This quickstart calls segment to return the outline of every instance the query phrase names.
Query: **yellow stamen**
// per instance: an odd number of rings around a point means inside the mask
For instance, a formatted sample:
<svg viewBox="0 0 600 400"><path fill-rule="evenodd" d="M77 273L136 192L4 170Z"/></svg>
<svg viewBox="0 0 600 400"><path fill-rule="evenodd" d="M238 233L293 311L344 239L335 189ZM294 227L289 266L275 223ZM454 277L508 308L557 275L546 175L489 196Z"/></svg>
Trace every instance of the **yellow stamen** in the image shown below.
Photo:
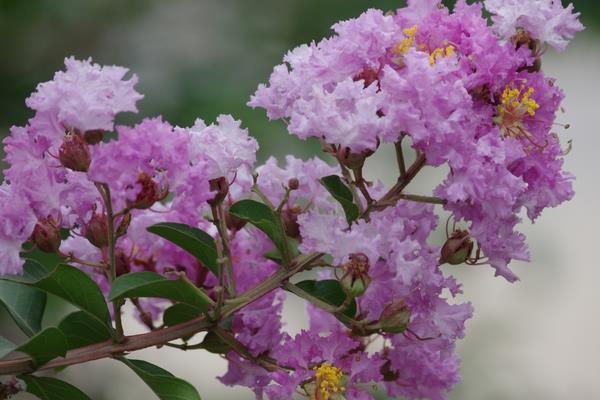
<svg viewBox="0 0 600 400"><path fill-rule="evenodd" d="M493 120L500 128L502 135L506 137L525 137L531 141L532 137L523 124L524 119L528 117L534 117L540 106L532 97L536 90L532 87L526 88L525 84L527 81L523 79L523 83L517 88L514 83L506 85L501 97L501 102L498 106L498 111L497 115Z"/></svg>
<svg viewBox="0 0 600 400"><path fill-rule="evenodd" d="M343 371L339 368L335 367L331 364L326 362L317 367L314 367L316 380L317 390L319 394L319 399L328 400L334 395L343 393L345 389L342 385Z"/></svg>
<svg viewBox="0 0 600 400"><path fill-rule="evenodd" d="M443 48L438 48L434 49L430 56L430 65L434 65L438 56L447 57L451 56L451 55L455 54L455 47L452 45L448 45L447 47Z"/></svg>
<svg viewBox="0 0 600 400"><path fill-rule="evenodd" d="M405 38L400 42L395 45L392 51L394 54L403 55L407 53L410 48L414 45L415 41L415 36L417 31L417 27L416 25L412 27L404 29L403 31Z"/></svg>

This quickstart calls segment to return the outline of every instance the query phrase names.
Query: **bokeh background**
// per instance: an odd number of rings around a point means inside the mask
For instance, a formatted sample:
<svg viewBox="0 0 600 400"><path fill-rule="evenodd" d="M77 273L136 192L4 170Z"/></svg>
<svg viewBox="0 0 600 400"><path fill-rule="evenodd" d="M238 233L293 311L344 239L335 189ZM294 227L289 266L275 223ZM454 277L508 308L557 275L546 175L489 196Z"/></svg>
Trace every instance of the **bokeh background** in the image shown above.
<svg viewBox="0 0 600 400"><path fill-rule="evenodd" d="M370 7L393 9L402 5L401 1L375 0L171 0L0 0L0 136L6 135L11 125L24 125L31 114L23 102L39 82L49 80L62 65L64 56L93 57L95 62L127 66L141 77L137 89L147 96L138 105L141 113L123 117L119 122L132 123L145 116L162 115L175 125L190 126L198 116L210 122L220 113L230 113L241 119L260 143L259 160L291 153L304 158L318 153L317 143L301 142L286 134L282 122L268 122L262 110L253 110L244 105L259 83L267 80L271 70L289 48L330 34L329 27L338 20L353 17ZM463 299L473 301L477 314L467 325L467 338L458 345L463 364L463 382L456 387L451 399L534 399L557 400L600 399L600 266L598 262L600 218L597 209L600 188L599 184L600 70L600 2L588 0L573 1L588 29L576 38L564 54L547 53L543 68L568 93L561 122L572 124L564 138L575 141L565 166L577 175L577 198L561 208L546 211L535 225L525 224L523 230L529 237L533 262L512 264L522 280L514 285L494 277L490 269L454 267L449 273L455 273L464 284ZM248 390L223 387L214 377L224 373L226 365L219 357L199 352L148 349L135 355L158 364L196 385L205 399L252 399ZM149 399L154 396L131 372L116 362L104 360L70 368L60 374L98 400ZM368 176L392 180L393 152L385 148L368 164ZM292 299L285 309L289 331L296 332L307 324L302 315L302 303ZM428 171L412 191L423 193L435 185L445 171ZM17 342L20 336L0 309L0 332ZM46 324L68 311L53 303ZM131 333L142 329L130 317L126 327ZM15 398L23 400L31 398L24 394Z"/></svg>

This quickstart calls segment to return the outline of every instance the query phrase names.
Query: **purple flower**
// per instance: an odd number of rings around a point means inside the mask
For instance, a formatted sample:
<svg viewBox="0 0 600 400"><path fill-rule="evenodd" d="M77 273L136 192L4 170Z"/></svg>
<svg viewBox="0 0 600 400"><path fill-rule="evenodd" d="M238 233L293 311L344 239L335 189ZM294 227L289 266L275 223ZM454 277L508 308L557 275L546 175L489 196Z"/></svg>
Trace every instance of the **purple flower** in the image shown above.
<svg viewBox="0 0 600 400"><path fill-rule="evenodd" d="M23 199L22 194L18 193L12 185L2 184L0 187L0 274L21 274L24 261L20 258L21 246L27 240L32 233L37 221L28 203Z"/></svg>
<svg viewBox="0 0 600 400"><path fill-rule="evenodd" d="M492 19L494 23L493 28L499 35L505 38L509 38L515 35L518 29L522 29L529 33L533 38L549 44L558 51L564 51L569 41L574 37L576 33L584 29L578 18L580 14L575 12L571 3L565 9L560 0L532 0L528 1L510 0L485 0L484 3L487 10L493 14Z"/></svg>
<svg viewBox="0 0 600 400"><path fill-rule="evenodd" d="M39 84L36 91L26 101L27 105L36 112L44 114L55 123L57 130L56 134L61 135L65 129L73 128L83 132L91 130L112 130L114 116L120 112L137 112L136 103L144 97L133 89L137 81L137 76L133 75L129 80L123 80L129 69L116 66L102 66L92 63L91 59L80 61L72 57L65 59L66 70L55 73L54 80Z"/></svg>
<svg viewBox="0 0 600 400"><path fill-rule="evenodd" d="M249 136L247 129L241 129L241 121L237 121L228 115L220 115L217 119L217 124L205 125L204 121L198 119L193 127L189 129L191 140L191 161L204 160L207 164L208 179L214 179L222 177L230 178L235 171L243 166L252 167L256 159L256 153L258 149L258 144L255 139Z"/></svg>

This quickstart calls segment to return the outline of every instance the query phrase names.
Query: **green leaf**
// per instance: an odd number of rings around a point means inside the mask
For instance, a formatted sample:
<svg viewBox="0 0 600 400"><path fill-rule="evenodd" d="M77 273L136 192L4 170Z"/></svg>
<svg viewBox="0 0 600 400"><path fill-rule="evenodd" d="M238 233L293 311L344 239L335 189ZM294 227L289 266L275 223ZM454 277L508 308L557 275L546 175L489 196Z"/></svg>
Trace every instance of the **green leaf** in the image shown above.
<svg viewBox="0 0 600 400"><path fill-rule="evenodd" d="M91 400L91 398L77 388L65 382L58 379L46 377L39 377L31 375L23 375L18 377L26 382L26 391L36 396L40 399L45 400Z"/></svg>
<svg viewBox="0 0 600 400"><path fill-rule="evenodd" d="M82 311L77 311L70 314L61 321L58 327L66 337L68 345L68 349L73 349L105 341L111 338L111 330L104 324L100 323L97 319Z"/></svg>
<svg viewBox="0 0 600 400"><path fill-rule="evenodd" d="M228 353L232 348L227 344L214 332L210 330L205 336L202 342L203 349L207 350L209 352L216 354L223 354Z"/></svg>
<svg viewBox="0 0 600 400"><path fill-rule="evenodd" d="M308 293L330 304L338 307L342 305L346 299L347 296L340 284L338 280L323 280L319 281L313 280L304 280L295 285ZM354 318L357 310L356 301L353 299L343 313L350 318Z"/></svg>
<svg viewBox="0 0 600 400"><path fill-rule="evenodd" d="M106 325L110 325L110 316L105 299L96 283L83 271L74 267L64 264L59 264L53 267L46 267L34 260L28 259L24 265L24 276L2 276L0 279L22 283L60 297L93 316Z"/></svg>
<svg viewBox="0 0 600 400"><path fill-rule="evenodd" d="M202 313L208 310L208 301L206 296L201 290L182 278L175 280L168 279L161 275L151 272L136 272L123 275L119 277L113 282L109 295L109 301L124 298L128 298L147 297L167 299L190 305Z"/></svg>
<svg viewBox="0 0 600 400"><path fill-rule="evenodd" d="M353 196L351 190L344 184L339 176L335 175L332 175L321 178L320 182L334 198L334 199L340 203L345 213L347 221L350 224L359 217L359 211L358 207L354 202Z"/></svg>
<svg viewBox="0 0 600 400"><path fill-rule="evenodd" d="M36 368L45 364L49 361L57 357L65 357L68 347L67 339L63 333L58 328L52 327L42 331L33 337L27 342L19 346L16 350L28 354L33 359L33 363Z"/></svg>
<svg viewBox="0 0 600 400"><path fill-rule="evenodd" d="M12 352L16 347L16 345L7 339L2 336L0 336L0 359L1 359Z"/></svg>
<svg viewBox="0 0 600 400"><path fill-rule="evenodd" d="M47 299L46 293L26 285L14 282L0 280L0 302L4 304L8 312L19 327L27 336L32 336L41 330L41 322L45 308Z"/></svg>
<svg viewBox="0 0 600 400"><path fill-rule="evenodd" d="M272 210L266 205L256 201L247 199L236 202L229 208L229 213L237 217L250 223L258 228L266 234L280 250L282 249L284 238L277 228L277 223L276 216Z"/></svg>
<svg viewBox="0 0 600 400"><path fill-rule="evenodd" d="M161 400L201 400L200 396L195 388L189 383L181 379L175 377L170 373L159 367L145 361L139 360L131 360L120 357L117 359L125 364L135 372L150 388L157 396Z"/></svg>
<svg viewBox="0 0 600 400"><path fill-rule="evenodd" d="M276 246L269 251L263 254L264 257L279 264L283 264L283 257L280 250ZM292 238L288 238L288 242L292 259L300 254L299 249L298 251L299 243L297 240Z"/></svg>
<svg viewBox="0 0 600 400"><path fill-rule="evenodd" d="M207 233L199 229L184 224L174 223L160 223L149 227L147 230L175 244L188 252L199 260L211 271L217 276L219 267L217 262L218 256L215 240Z"/></svg>
<svg viewBox="0 0 600 400"><path fill-rule="evenodd" d="M178 303L166 309L163 315L163 322L165 326L173 326L193 319L199 316L199 311L194 307L187 304L182 303Z"/></svg>
<svg viewBox="0 0 600 400"><path fill-rule="evenodd" d="M165 326L173 326L193 319L199 316L200 312L196 308L184 303L178 303L166 309L163 315L163 322ZM185 341L189 340L193 335L191 336L181 338Z"/></svg>

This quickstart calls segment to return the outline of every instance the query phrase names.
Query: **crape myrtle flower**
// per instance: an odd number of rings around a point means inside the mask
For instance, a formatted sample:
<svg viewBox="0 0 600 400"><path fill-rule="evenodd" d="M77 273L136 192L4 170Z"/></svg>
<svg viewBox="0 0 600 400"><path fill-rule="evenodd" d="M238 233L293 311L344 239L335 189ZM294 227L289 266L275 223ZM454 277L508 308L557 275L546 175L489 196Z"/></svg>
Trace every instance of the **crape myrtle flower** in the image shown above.
<svg viewBox="0 0 600 400"><path fill-rule="evenodd" d="M488 264L510 283L519 279L510 262L530 259L525 235L518 231L522 217L534 221L546 210L572 198L574 177L562 168L566 150L555 121L565 94L540 68L543 42L561 51L582 27L573 8L551 0L529 1L485 0L494 24L489 27L481 2L458 1L451 11L438 0L409 0L406 7L387 13L371 8L356 18L334 24L332 37L294 48L273 71L267 84L261 84L247 104L265 109L270 119L284 119L288 132L302 139L318 141L337 166L317 158L303 160L288 154L282 162L273 157L256 166L257 142L240 121L223 114L210 124L198 118L192 127L177 127L160 117L145 118L133 126L114 126L117 113L136 112L141 95L135 90L136 76L127 77L128 69L66 58L66 70L57 73L52 81L40 84L26 102L35 113L24 127L12 127L4 141L7 167L0 190L0 274L22 274L24 246L59 255L91 276L107 297L113 280L133 272L151 272L172 279L185 278L216 302L225 307L250 297L254 289L297 267L313 271L316 278L339 290L341 304L317 295L290 275L221 321L214 312L222 340L221 354L229 362L221 383L249 387L259 399L372 399L376 390L407 399L445 399L460 378L456 342L464 337L466 321L474 315L472 305L459 299L463 286L451 275L453 266ZM221 273L168 240L149 233L148 228L164 221L200 229L213 238ZM398 179L392 186L366 176L365 160L385 145L394 145L397 157ZM288 331L282 318L286 289L308 300L309 326L294 336ZM150 331L157 328L170 300L135 299L135 315ZM429 195L404 191L423 167L445 167L448 173ZM232 209L239 200L262 202L261 210L248 221ZM436 207L449 213L445 243L433 242L439 222ZM411 166L402 156L409 147L417 154ZM109 214L114 220L114 236L109 234Z"/></svg>
<svg viewBox="0 0 600 400"><path fill-rule="evenodd" d="M559 51L564 51L569 41L574 37L576 33L585 28L578 19L580 14L575 12L572 3L565 8L560 0L533 0L529 1L507 0L484 0L484 6L492 14L493 28L500 36L508 39L516 35L522 29L534 39L547 44Z"/></svg>

